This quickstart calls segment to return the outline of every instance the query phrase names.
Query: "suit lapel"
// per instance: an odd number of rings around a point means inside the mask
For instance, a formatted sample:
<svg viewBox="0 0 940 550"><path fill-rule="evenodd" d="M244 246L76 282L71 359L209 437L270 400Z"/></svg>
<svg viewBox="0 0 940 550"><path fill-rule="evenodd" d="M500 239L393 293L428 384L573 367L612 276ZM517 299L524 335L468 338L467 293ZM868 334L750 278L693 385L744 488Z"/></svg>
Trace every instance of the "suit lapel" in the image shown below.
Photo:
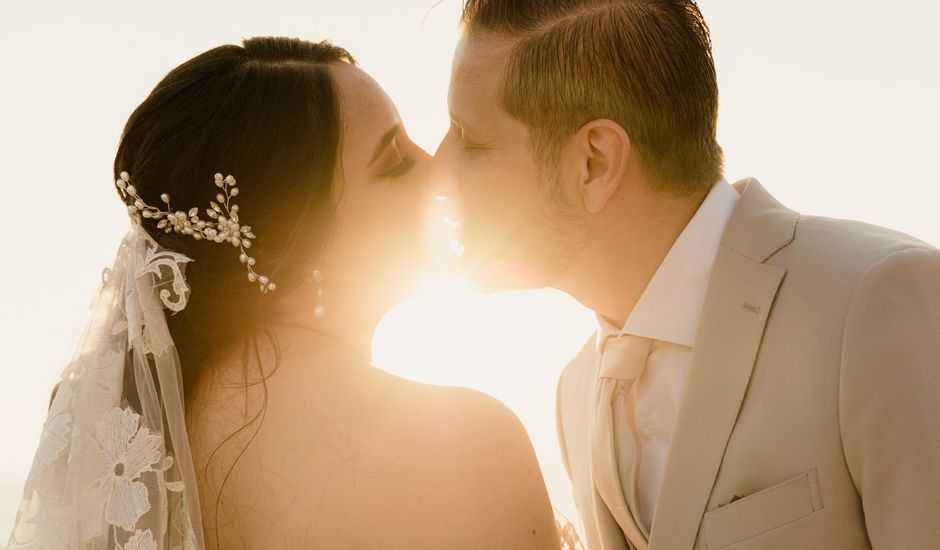
<svg viewBox="0 0 940 550"><path fill-rule="evenodd" d="M771 307L785 273L784 269L763 262L792 240L798 214L780 205L753 179L734 184L742 196L729 222L713 269L696 340L689 374L675 430L651 531L650 550L692 548L729 440L745 395Z"/></svg>

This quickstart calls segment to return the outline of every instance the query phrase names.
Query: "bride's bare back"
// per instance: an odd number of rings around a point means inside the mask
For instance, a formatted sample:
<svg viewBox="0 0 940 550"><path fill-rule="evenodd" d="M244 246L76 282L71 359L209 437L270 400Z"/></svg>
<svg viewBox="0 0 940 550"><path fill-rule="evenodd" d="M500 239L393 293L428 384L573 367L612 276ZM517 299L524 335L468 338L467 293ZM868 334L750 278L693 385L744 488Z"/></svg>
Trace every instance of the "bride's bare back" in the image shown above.
<svg viewBox="0 0 940 550"><path fill-rule="evenodd" d="M260 384L245 390L237 367L204 382L195 397L189 423L208 548L410 548L558 548L558 537L540 470L525 431L512 413L497 401L470 390L430 386L403 380L365 364L346 348L300 328L282 333L282 361L279 370L267 380L267 402L263 416L226 442L230 435L246 425L261 409L265 391Z"/></svg>

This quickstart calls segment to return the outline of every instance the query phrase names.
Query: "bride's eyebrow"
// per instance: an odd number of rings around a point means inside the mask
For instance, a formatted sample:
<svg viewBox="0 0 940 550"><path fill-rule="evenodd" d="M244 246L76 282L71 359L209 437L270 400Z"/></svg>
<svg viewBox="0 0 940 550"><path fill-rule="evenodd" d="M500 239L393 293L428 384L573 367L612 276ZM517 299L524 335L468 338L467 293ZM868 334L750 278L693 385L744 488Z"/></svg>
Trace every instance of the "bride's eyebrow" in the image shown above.
<svg viewBox="0 0 940 550"><path fill-rule="evenodd" d="M395 138L401 130L401 124L397 124L386 132L381 138L367 166L370 166L376 161L383 151Z"/></svg>

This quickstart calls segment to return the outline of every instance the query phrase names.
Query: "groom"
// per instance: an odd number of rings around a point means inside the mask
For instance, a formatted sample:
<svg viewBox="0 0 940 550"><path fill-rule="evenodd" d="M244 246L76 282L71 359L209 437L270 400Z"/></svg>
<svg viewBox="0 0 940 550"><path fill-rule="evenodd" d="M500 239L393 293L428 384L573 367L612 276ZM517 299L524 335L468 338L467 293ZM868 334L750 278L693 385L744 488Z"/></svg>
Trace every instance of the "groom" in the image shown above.
<svg viewBox="0 0 940 550"><path fill-rule="evenodd" d="M781 204L753 178L730 184L722 178L722 152L715 139L718 93L707 25L692 0L465 0L462 37L455 53L449 100L452 122L435 162L455 178L463 201L465 258L492 288L551 286L565 291L596 312L599 330L564 371L558 386L558 432L589 549L940 549L940 251L912 237L862 223L803 216Z"/></svg>

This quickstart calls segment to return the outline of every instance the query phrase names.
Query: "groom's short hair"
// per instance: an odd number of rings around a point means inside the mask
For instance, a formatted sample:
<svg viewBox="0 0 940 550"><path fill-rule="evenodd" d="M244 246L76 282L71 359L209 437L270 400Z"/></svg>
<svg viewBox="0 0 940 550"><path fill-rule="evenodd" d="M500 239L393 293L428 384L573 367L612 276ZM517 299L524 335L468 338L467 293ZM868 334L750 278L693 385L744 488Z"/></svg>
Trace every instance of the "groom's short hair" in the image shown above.
<svg viewBox="0 0 940 550"><path fill-rule="evenodd" d="M464 0L462 23L467 34L482 33L516 39L507 63L500 102L507 113L529 126L539 156L544 162L555 158L563 142L590 120L605 118L618 123L628 133L644 174L654 187L683 194L707 189L722 176L722 151L716 140L718 90L708 28L694 0Z"/></svg>

